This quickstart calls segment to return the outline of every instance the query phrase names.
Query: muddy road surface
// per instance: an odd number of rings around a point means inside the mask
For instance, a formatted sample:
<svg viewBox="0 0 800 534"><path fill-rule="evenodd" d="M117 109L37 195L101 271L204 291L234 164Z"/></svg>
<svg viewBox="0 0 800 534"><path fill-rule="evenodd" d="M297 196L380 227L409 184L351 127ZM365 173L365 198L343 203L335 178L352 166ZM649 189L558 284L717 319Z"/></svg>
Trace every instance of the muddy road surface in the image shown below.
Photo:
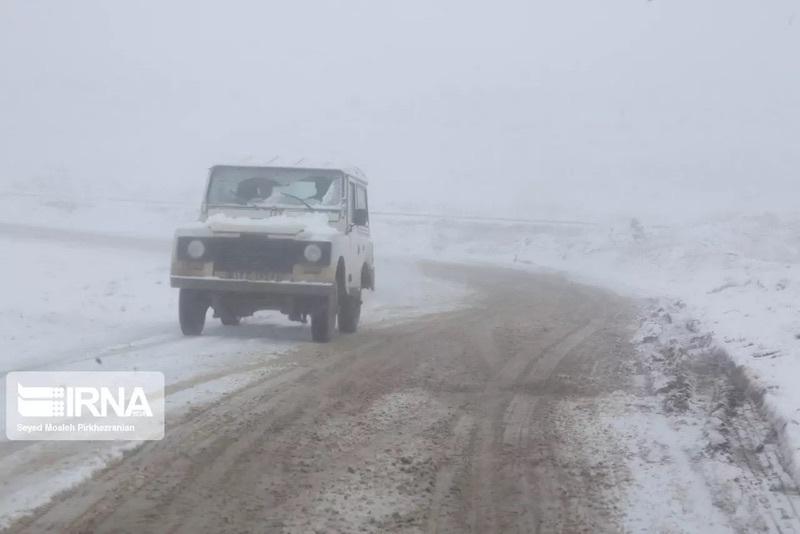
<svg viewBox="0 0 800 534"><path fill-rule="evenodd" d="M661 405L631 340L638 310L633 303L600 290L567 282L559 277L480 268L430 266L431 276L447 276L473 286L475 293L462 309L397 324L370 327L326 345L305 344L284 358L284 365L260 381L182 419L169 421L165 440L145 444L99 474L12 526L10 531L129 532L581 532L646 530L679 531L774 530L796 527L795 491L782 472L774 475L778 485L762 500L758 487L765 475L737 471L733 498L696 470L679 442L658 434L677 434L658 411ZM752 503L747 510L736 505L736 498ZM729 449L749 446L737 441Z"/></svg>

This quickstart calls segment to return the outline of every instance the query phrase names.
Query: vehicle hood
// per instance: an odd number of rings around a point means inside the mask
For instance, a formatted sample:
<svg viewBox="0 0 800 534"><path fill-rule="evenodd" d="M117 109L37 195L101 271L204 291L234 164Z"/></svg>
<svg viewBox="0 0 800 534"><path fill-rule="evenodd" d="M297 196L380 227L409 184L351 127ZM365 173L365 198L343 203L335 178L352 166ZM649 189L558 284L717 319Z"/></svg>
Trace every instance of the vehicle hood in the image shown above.
<svg viewBox="0 0 800 534"><path fill-rule="evenodd" d="M328 215L324 213L313 213L283 214L265 217L249 217L245 215L232 216L227 214L218 213L210 216L202 224L212 233L252 233L276 235L291 237L298 237L314 236L321 237L333 235L337 230L330 225Z"/></svg>

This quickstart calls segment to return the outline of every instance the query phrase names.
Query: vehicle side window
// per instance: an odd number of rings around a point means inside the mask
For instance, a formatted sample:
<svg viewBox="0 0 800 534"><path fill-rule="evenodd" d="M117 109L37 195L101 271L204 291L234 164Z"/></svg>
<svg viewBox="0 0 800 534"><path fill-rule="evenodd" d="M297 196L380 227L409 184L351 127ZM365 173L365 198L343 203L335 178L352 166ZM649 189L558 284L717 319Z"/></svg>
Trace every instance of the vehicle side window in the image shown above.
<svg viewBox="0 0 800 534"><path fill-rule="evenodd" d="M364 226L369 226L368 209L367 190L362 186L356 186L355 205L355 209L360 210L364 210L368 212L366 217Z"/></svg>

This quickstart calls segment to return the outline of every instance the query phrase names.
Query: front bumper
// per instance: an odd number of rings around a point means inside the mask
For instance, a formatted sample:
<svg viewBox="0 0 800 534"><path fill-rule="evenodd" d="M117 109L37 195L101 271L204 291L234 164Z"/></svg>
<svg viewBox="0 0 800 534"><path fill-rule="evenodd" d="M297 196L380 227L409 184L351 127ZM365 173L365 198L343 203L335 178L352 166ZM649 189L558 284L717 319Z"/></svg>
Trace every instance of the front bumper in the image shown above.
<svg viewBox="0 0 800 534"><path fill-rule="evenodd" d="M333 295L335 288L334 283L310 282L268 281L234 280L225 278L209 277L177 276L172 275L171 280L171 286L177 288L191 289L218 292L252 293L271 294L293 296L310 296L325 297Z"/></svg>

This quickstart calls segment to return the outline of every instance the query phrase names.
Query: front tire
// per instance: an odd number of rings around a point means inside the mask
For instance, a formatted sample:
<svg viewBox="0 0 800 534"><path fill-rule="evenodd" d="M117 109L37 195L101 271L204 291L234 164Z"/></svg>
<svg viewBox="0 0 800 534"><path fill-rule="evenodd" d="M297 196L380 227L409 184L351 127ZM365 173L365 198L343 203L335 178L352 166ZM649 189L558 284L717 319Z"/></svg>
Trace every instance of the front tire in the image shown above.
<svg viewBox="0 0 800 534"><path fill-rule="evenodd" d="M322 308L311 315L311 330L313 342L329 342L332 338L334 333L338 308L338 291L335 287L332 295L329 297L327 302Z"/></svg>
<svg viewBox="0 0 800 534"><path fill-rule="evenodd" d="M204 326L207 312L209 305L207 299L199 291L188 289L181 289L179 295L179 320L182 332L187 336L197 336L202 333Z"/></svg>
<svg viewBox="0 0 800 534"><path fill-rule="evenodd" d="M361 290L356 293L343 296L340 306L339 312L338 323L339 331L343 333L355 333L357 329L360 317L361 309Z"/></svg>

